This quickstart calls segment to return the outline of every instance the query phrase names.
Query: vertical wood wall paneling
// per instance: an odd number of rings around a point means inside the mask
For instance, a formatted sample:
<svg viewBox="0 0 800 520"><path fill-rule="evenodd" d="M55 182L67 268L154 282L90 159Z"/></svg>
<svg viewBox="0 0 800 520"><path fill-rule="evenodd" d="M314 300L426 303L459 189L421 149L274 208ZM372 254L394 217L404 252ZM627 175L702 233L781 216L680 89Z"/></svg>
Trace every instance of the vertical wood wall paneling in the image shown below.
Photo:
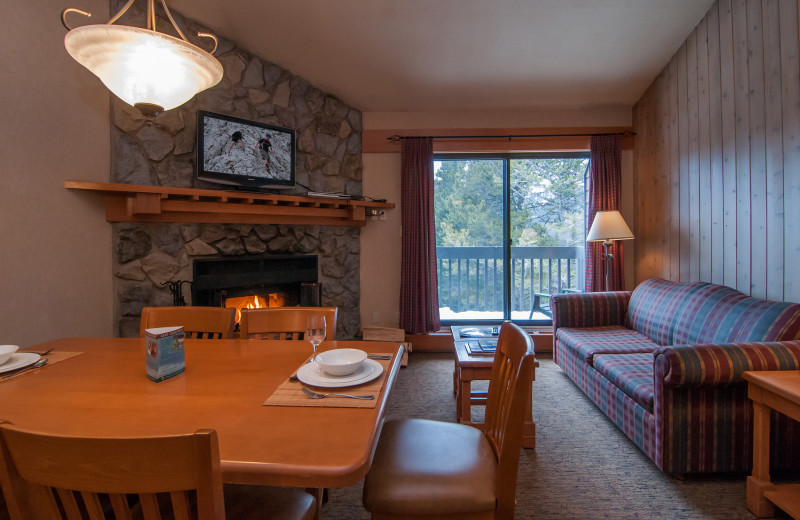
<svg viewBox="0 0 800 520"><path fill-rule="evenodd" d="M780 15L781 61L782 69L783 159L784 183L783 190L785 211L784 216L784 299L788 301L800 302L800 233L800 96L798 96L798 78L800 78L800 13L797 0L781 0L779 5Z"/></svg>
<svg viewBox="0 0 800 520"><path fill-rule="evenodd" d="M774 29L780 27L778 0L765 0L762 4L762 24L763 32L763 42L765 77L765 91L766 184L766 298L782 301L784 280L783 255L784 210L783 205L783 160L781 58L780 31Z"/></svg>
<svg viewBox="0 0 800 520"><path fill-rule="evenodd" d="M767 242L766 171L766 134L765 130L766 118L764 48L762 25L762 2L747 1L748 48L748 69L750 128L750 173L751 195L750 199L751 213L750 225L751 229L751 282L750 295L766 298L767 262ZM740 289L747 293L746 289Z"/></svg>
<svg viewBox="0 0 800 520"><path fill-rule="evenodd" d="M658 142L655 130L657 125L658 105L657 99L658 95L657 78L656 83L648 96L648 109L644 121L649 149L646 153L647 177L650 189L657 190L656 159ZM645 269L652 276L658 276L658 271L654 261L658 253L658 247L659 241L655 233L658 226L657 210L654 204L648 204L645 210L645 233L647 237L645 251Z"/></svg>
<svg viewBox="0 0 800 520"><path fill-rule="evenodd" d="M668 108L665 89L667 78L666 72L662 72L656 79L656 87L653 92L655 96L653 101L656 115L652 128L654 133L653 175L654 183L654 190L659 193L667 193L669 188L666 181L667 177L667 155L668 143L667 139L668 117ZM664 257L668 254L667 245L667 234L663 231L668 228L668 221L666 215L669 204L668 200L660 198L652 204L652 233L654 247L652 253L652 260L653 272L659 276L663 276L663 267Z"/></svg>
<svg viewBox="0 0 800 520"><path fill-rule="evenodd" d="M687 42L687 55L688 129L689 133L688 142L688 164L689 184L688 188L689 247L689 280L700 280L700 200L699 196L700 186L699 131L699 101L697 47L697 29L689 35Z"/></svg>
<svg viewBox="0 0 800 520"><path fill-rule="evenodd" d="M680 280L680 168L679 127L678 120L679 116L678 91L678 60L674 57L670 62L668 68L669 83L668 87L669 111L669 154L670 184L669 195L670 201L669 226L664 228L669 230L670 237L668 258L669 270L665 269L662 275L665 279Z"/></svg>
<svg viewBox="0 0 800 520"><path fill-rule="evenodd" d="M800 0L717 0L635 107L637 180L635 184L637 240L636 267L637 283L650 276L662 276L676 281L701 280L727 285L754 296L800 303L800 194Z"/></svg>
<svg viewBox="0 0 800 520"><path fill-rule="evenodd" d="M650 277L646 263L641 258L645 258L648 241L646 237L646 222L647 218L646 201L639 197L634 202L636 224L633 231L637 241L634 266L635 279L646 279ZM641 130L637 132L635 146L643 151L645 146L649 146L644 129L645 114L647 113L647 95L645 95L633 109L633 122L635 127ZM633 179L634 185L634 193L647 192L650 172L643 153L634 153L634 170L636 174Z"/></svg>
<svg viewBox="0 0 800 520"><path fill-rule="evenodd" d="M734 56L734 96L736 120L736 157L737 187L736 196L737 240L736 244L737 274L735 289L750 294L750 190L750 138L748 82L747 12L745 0L733 0L732 5Z"/></svg>
<svg viewBox="0 0 800 520"><path fill-rule="evenodd" d="M644 115L643 126L645 129L646 141L649 148L645 153L646 174L647 184L650 189L655 189L655 163L654 158L655 154L656 142L654 134L654 130L657 108L655 101L655 95L657 88L652 88L647 98L647 109ZM654 222L655 214L653 206L649 204L643 208L644 212L644 234L647 238L644 242L644 270L652 277L656 272L653 262L656 252L656 245L658 242L655 238L654 232L655 226Z"/></svg>
<svg viewBox="0 0 800 520"><path fill-rule="evenodd" d="M710 221L711 233L709 246L711 257L711 272L710 281L717 284L724 284L724 245L723 234L724 212L723 154L722 137L722 106L720 54L720 33L718 4L714 4L709 11L707 17L709 114L710 139L709 143L710 169Z"/></svg>
<svg viewBox="0 0 800 520"><path fill-rule="evenodd" d="M712 220L711 205L710 115L708 39L707 16L698 25L696 30L697 34L698 126L698 136L699 214L698 218L699 224L699 280L710 280L712 276L712 246L711 226Z"/></svg>
<svg viewBox="0 0 800 520"><path fill-rule="evenodd" d="M736 127L733 38L733 29L731 0L720 0L718 4L720 44L720 60L722 129L723 197L723 284L732 287L736 287L737 256L736 251L737 226L736 211L736 185L737 181L736 166Z"/></svg>
<svg viewBox="0 0 800 520"><path fill-rule="evenodd" d="M687 60L686 43L678 50L678 86L679 112L678 116L679 136L680 184L680 210L677 216L680 222L680 276L679 281L691 281L690 272L690 246L689 205L689 125L688 102Z"/></svg>

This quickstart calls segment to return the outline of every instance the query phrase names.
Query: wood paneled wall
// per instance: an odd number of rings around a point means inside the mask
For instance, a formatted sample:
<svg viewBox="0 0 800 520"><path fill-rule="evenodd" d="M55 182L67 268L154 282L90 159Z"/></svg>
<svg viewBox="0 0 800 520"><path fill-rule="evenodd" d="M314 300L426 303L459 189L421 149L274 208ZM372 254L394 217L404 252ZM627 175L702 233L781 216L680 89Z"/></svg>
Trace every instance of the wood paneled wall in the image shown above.
<svg viewBox="0 0 800 520"><path fill-rule="evenodd" d="M635 282L656 276L678 281L705 281L724 284L756 297L800 302L800 86L798 0L717 0L634 108L636 136L634 174L636 255Z"/></svg>

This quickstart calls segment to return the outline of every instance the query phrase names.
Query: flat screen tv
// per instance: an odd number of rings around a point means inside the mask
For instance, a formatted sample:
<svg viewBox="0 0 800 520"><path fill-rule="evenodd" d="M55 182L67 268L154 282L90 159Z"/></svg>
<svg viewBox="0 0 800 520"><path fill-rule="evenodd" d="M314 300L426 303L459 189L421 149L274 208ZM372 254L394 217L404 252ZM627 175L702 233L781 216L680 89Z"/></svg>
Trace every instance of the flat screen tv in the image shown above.
<svg viewBox="0 0 800 520"><path fill-rule="evenodd" d="M197 111L197 178L209 182L228 185L240 189L283 189L295 187L296 134L294 130L220 114L204 111Z"/></svg>

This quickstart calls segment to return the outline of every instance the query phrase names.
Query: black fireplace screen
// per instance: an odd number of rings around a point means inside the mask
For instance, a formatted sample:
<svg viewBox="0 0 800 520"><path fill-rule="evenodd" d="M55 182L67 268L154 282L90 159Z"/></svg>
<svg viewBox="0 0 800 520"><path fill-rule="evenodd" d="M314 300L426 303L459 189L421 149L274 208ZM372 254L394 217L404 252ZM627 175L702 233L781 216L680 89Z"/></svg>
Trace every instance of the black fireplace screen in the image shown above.
<svg viewBox="0 0 800 520"><path fill-rule="evenodd" d="M318 259L316 255L272 255L268 256L195 259L193 265L193 280L191 286L192 304L204 306L224 306L226 298L263 294L283 293L285 306L321 306L321 286L318 282Z"/></svg>

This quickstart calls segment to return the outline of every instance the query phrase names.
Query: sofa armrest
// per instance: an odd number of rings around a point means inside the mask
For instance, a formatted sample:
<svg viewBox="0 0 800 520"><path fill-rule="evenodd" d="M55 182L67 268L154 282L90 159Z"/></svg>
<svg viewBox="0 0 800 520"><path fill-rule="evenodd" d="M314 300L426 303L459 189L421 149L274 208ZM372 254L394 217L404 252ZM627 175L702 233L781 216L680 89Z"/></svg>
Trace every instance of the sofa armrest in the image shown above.
<svg viewBox="0 0 800 520"><path fill-rule="evenodd" d="M551 295L550 302L554 332L561 327L579 328L607 326L624 326L631 294L629 291L620 291L616 292L584 293L568 293Z"/></svg>
<svg viewBox="0 0 800 520"><path fill-rule="evenodd" d="M800 340L776 342L756 342L725 344L705 344L670 346L659 347L654 353L656 387L661 383L668 385L692 387L724 385L743 381L742 372L750 370L800 370Z"/></svg>
<svg viewBox="0 0 800 520"><path fill-rule="evenodd" d="M722 344L699 344L661 347L655 350L654 411L657 444L655 461L662 470L677 477L689 473L726 472L748 472L752 469L753 407L748 398L748 384L742 377L743 372L750 370L794 370L800 368L800 341ZM800 424L780 414L772 413L772 446L783 446L782 452L793 453L797 450L786 449L800 433ZM800 455L771 460L771 471L795 471L800 463Z"/></svg>

